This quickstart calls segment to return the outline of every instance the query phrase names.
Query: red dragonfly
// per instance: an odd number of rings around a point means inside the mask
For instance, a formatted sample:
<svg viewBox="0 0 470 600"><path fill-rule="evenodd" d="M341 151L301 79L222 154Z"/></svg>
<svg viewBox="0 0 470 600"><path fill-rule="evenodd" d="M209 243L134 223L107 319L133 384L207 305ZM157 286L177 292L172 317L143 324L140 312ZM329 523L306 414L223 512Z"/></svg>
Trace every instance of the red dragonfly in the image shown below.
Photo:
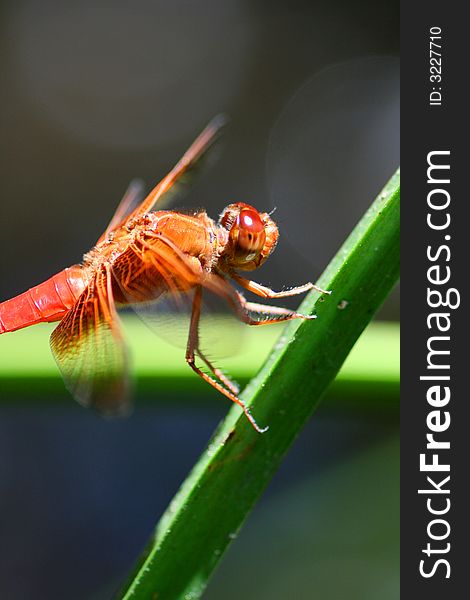
<svg viewBox="0 0 470 600"><path fill-rule="evenodd" d="M200 347L199 328L203 294L210 291L225 300L241 321L254 327L298 318L310 319L314 317L279 307L249 302L233 285L231 281L262 298L280 298L300 294L312 289L327 293L311 283L277 292L240 275L235 271L252 271L265 262L275 248L278 238L278 229L268 213L261 213L249 204L239 202L227 205L217 224L203 209L191 214L166 210L154 211L185 173L190 170L213 143L221 127L220 119L215 118L203 131L175 166L136 208L136 190L131 186L123 198L105 231L80 264L66 268L46 281L13 298L0 304L0 333L9 332L41 322L61 321L50 336L51 349L68 389L81 404L93 407L103 414L115 416L125 414L129 408L129 381L126 349L115 308L152 301L169 294L176 298L191 294L191 313L186 351L186 362L203 379L242 408L246 416L257 431L262 432L247 407L238 396L238 386L211 363ZM196 365L196 357L204 364L209 374Z"/></svg>

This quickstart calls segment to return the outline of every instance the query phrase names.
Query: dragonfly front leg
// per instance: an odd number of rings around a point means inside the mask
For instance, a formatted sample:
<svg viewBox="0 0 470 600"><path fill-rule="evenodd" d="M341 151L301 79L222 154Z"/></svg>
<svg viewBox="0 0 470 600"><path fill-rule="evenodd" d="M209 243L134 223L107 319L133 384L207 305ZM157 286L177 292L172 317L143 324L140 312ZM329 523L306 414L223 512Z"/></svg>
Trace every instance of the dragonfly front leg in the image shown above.
<svg viewBox="0 0 470 600"><path fill-rule="evenodd" d="M186 360L188 364L201 378L242 408L246 416L256 431L263 434L268 428L259 427L249 410L236 394L238 393L236 386L219 370L213 367L209 361L203 356L199 349L199 323L201 310L202 294L202 290L201 286L196 286L193 301L192 310L186 355ZM217 381L205 373L196 365L195 360L196 354L201 358L216 377L228 387L226 388Z"/></svg>
<svg viewBox="0 0 470 600"><path fill-rule="evenodd" d="M306 315L281 307L272 306L248 302L241 293L235 290L222 276L218 275L207 278L204 282L204 286L208 289L226 299L240 320L246 324L253 326L277 323L298 318L307 319L315 319L316 315ZM250 314L250 312L254 313L263 318L259 319L253 318ZM266 315L272 315L272 318L266 318Z"/></svg>
<svg viewBox="0 0 470 600"><path fill-rule="evenodd" d="M310 282L302 285L291 288L292 289L277 292L252 280L246 279L234 272L230 272L230 277L244 288L259 296L266 298L277 298L288 297L304 293L313 289L321 293L331 294L331 291L327 291L322 289Z"/></svg>

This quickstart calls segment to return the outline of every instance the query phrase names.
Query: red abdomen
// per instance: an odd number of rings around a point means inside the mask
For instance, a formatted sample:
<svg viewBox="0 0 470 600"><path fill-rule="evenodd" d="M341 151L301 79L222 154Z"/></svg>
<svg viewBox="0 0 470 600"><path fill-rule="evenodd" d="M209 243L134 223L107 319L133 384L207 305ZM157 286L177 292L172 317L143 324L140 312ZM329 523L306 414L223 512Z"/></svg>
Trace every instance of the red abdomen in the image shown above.
<svg viewBox="0 0 470 600"><path fill-rule="evenodd" d="M75 303L87 285L87 281L83 269L79 264L65 269L44 282L15 297L0 304L0 333L9 332L41 322L48 322L60 320Z"/></svg>

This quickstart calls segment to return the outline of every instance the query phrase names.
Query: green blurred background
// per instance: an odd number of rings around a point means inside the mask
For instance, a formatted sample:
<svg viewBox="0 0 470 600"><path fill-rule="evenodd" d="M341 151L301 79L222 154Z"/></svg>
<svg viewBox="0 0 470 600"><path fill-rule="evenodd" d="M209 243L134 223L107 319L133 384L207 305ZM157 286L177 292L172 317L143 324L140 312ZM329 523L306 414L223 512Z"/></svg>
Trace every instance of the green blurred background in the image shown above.
<svg viewBox="0 0 470 600"><path fill-rule="evenodd" d="M383 1L287 2L252 0L61 2L54 0L6 0L0 3L0 131L1 223L0 300L7 299L81 259L104 228L130 179L141 176L150 187L168 170L210 118L223 111L232 121L212 160L182 202L184 206L204 206L214 218L230 202L245 201L263 210L272 210L281 232L280 246L255 278L277 289L316 278L399 163L399 121L398 2ZM153 526L228 408L225 399L196 384L190 393L170 383L160 390L147 386L141 390L134 415L127 421L107 422L75 405L54 377L42 388L24 386L24 375L48 354L48 326L37 326L33 345L16 359L22 380L3 386L0 408L0 598L89 599L108 598L144 545ZM373 398L350 397L347 387L337 387L300 437L274 481L227 554L206 593L206 598L398 598L398 414L396 393L385 402L379 385ZM135 357L136 370L147 368L153 354L160 368L164 353L147 341L144 356ZM380 312L380 318L395 322L400 314L397 291ZM17 333L0 339L0 359L5 366L12 356ZM233 369L243 377L243 350ZM376 360L389 361L384 345Z"/></svg>

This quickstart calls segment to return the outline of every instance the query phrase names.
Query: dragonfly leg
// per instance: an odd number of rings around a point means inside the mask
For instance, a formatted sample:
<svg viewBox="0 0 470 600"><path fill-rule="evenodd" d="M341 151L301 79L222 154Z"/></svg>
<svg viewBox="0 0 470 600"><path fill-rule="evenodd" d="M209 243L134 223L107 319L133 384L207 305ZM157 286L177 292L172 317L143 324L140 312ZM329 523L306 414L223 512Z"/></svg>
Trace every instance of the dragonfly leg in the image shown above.
<svg viewBox="0 0 470 600"><path fill-rule="evenodd" d="M266 298L277 298L288 297L304 293L313 289L321 293L331 294L331 291L327 291L322 289L310 282L302 285L291 288L292 289L277 292L252 280L246 279L234 272L230 272L230 277L244 288L259 296Z"/></svg>
<svg viewBox="0 0 470 600"><path fill-rule="evenodd" d="M237 384L229 379L222 371L213 365L200 349L199 344L199 324L202 296L202 291L199 285L196 289L193 301L193 305L188 343L188 348L191 348L193 354L198 356L215 376L220 381L236 396L239 392L239 388Z"/></svg>
<svg viewBox="0 0 470 600"><path fill-rule="evenodd" d="M195 355L199 354L198 349L199 339L198 328L201 310L202 292L201 286L197 286L194 294L189 334L186 355L186 360L189 366L204 380L232 401L240 406L253 427L257 432L261 433L265 432L268 428L260 428L249 411L248 407L238 398L238 396L205 373L195 364Z"/></svg>
<svg viewBox="0 0 470 600"><path fill-rule="evenodd" d="M209 369L229 390L236 395L238 394L240 390L238 384L233 381L218 368L213 365L207 358L199 348L195 348L195 352L199 357L206 365Z"/></svg>
<svg viewBox="0 0 470 600"><path fill-rule="evenodd" d="M219 275L208 278L204 281L204 286L208 289L226 299L240 320L245 323L251 326L264 325L282 322L298 318L310 320L315 319L316 315L306 315L280 307L259 304L249 302L222 277ZM257 314L262 319L253 318L250 314L250 312ZM266 315L271 315L271 318L266 318Z"/></svg>
<svg viewBox="0 0 470 600"><path fill-rule="evenodd" d="M254 326L270 324L282 322L299 318L308 320L312 320L316 318L316 315L306 315L281 307L260 304L249 302L238 292L236 292L237 295L238 307L237 313L242 321L250 326ZM263 318L259 320L250 316L250 313L254 313ZM272 318L266 318L266 315L272 315Z"/></svg>

